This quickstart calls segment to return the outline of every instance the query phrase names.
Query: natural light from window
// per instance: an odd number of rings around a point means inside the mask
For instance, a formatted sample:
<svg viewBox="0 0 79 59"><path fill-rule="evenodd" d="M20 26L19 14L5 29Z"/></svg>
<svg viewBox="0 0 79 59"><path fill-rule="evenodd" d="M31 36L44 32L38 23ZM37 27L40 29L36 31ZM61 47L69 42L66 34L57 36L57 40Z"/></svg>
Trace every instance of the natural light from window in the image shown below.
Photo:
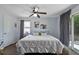
<svg viewBox="0 0 79 59"><path fill-rule="evenodd" d="M30 33L30 21L24 21L24 34Z"/></svg>

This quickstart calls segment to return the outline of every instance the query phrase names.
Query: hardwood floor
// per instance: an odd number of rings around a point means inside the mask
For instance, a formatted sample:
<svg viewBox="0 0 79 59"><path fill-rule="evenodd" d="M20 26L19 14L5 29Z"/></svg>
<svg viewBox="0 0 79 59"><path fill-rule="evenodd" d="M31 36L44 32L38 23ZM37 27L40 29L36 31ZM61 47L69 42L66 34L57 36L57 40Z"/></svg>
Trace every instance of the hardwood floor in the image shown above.
<svg viewBox="0 0 79 59"><path fill-rule="evenodd" d="M4 48L1 54L6 55L16 55L16 44L13 44Z"/></svg>
<svg viewBox="0 0 79 59"><path fill-rule="evenodd" d="M2 54L5 55L17 55L16 46L16 44L12 44L12 45L5 47L3 51L2 49L2 53L0 53L1 56ZM77 53L76 53L70 49L68 47L69 55L77 55Z"/></svg>

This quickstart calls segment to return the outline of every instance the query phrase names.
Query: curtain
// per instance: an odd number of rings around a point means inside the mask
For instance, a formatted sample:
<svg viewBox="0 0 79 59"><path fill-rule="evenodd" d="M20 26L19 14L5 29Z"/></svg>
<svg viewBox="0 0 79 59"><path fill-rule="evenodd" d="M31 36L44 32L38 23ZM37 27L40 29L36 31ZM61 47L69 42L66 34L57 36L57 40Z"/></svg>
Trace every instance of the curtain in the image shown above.
<svg viewBox="0 0 79 59"><path fill-rule="evenodd" d="M70 16L71 10L70 10L66 12L61 15L60 16L60 40L64 45L69 46L69 26Z"/></svg>
<svg viewBox="0 0 79 59"><path fill-rule="evenodd" d="M23 38L24 34L24 20L21 20L20 23L20 39Z"/></svg>

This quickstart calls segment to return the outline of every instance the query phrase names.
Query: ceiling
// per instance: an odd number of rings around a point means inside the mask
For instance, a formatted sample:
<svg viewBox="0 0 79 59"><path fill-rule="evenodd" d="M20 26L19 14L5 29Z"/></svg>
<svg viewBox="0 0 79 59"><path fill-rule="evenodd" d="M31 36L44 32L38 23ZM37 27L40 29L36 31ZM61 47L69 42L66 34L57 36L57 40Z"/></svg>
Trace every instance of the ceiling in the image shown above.
<svg viewBox="0 0 79 59"><path fill-rule="evenodd" d="M3 9L4 7L4 11L5 10L11 14L12 14L19 17L27 17L32 14L32 7L37 6L39 7L39 11L41 11L44 12L42 11L47 12L47 15L39 15L43 17L43 16L47 16L54 15L64 10L72 5L73 4L36 4L38 5L34 4L4 4L6 5L2 4L4 5L0 5Z"/></svg>

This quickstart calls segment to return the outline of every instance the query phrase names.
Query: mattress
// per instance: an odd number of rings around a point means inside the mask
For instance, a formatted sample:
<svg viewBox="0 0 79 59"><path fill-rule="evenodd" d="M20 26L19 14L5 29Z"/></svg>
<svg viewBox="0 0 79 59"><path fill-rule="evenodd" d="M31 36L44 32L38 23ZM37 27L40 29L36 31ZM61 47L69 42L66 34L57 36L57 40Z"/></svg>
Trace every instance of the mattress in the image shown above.
<svg viewBox="0 0 79 59"><path fill-rule="evenodd" d="M30 35L26 37L25 37L17 42L16 46L17 48L18 53L20 54L29 53L55 53L59 54L63 52L62 51L64 47L64 45L56 38L52 36L48 35L40 36L36 36Z"/></svg>

